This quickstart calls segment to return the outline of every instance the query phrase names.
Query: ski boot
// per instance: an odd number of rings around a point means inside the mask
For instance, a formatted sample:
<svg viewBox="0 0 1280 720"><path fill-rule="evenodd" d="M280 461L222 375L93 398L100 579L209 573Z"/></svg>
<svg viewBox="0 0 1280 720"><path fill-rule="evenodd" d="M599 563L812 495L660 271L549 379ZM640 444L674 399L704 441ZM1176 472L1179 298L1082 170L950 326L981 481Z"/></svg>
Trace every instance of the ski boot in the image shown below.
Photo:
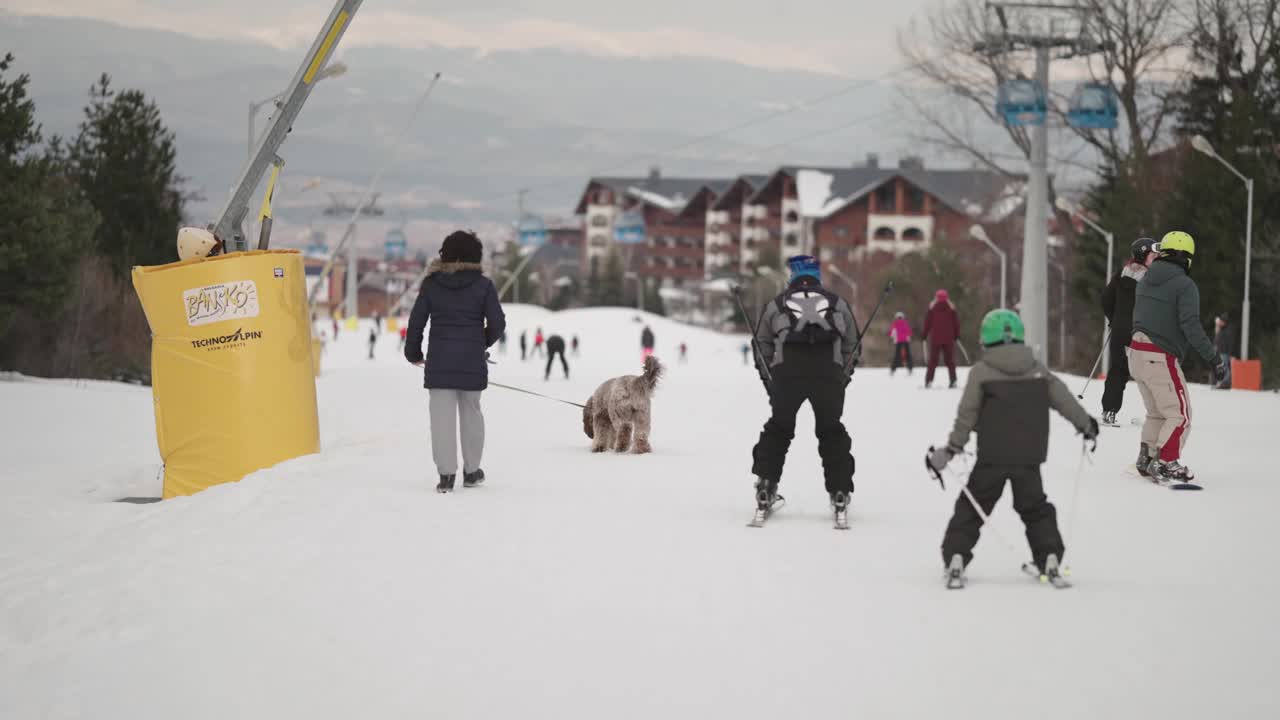
<svg viewBox="0 0 1280 720"><path fill-rule="evenodd" d="M1162 485L1189 484L1194 480L1194 473L1188 468L1177 461L1163 462L1154 458L1148 467L1149 474L1152 481Z"/></svg>
<svg viewBox="0 0 1280 720"><path fill-rule="evenodd" d="M757 506L754 516L749 525L753 527L762 527L764 523L776 508L785 501L777 492L777 481L758 476L755 486L755 495Z"/></svg>
<svg viewBox="0 0 1280 720"><path fill-rule="evenodd" d="M1116 411L1103 411L1101 423L1104 425L1114 427L1119 427L1116 416L1117 415Z"/></svg>
<svg viewBox="0 0 1280 720"><path fill-rule="evenodd" d="M1151 452L1150 446L1145 443L1141 443L1138 457L1136 461L1135 467L1140 476L1148 478L1152 477L1150 467L1156 459Z"/></svg>
<svg viewBox="0 0 1280 720"><path fill-rule="evenodd" d="M469 473L464 473L463 484L463 488L471 488L476 487L484 483L485 477L484 471L478 468L475 472Z"/></svg>
<svg viewBox="0 0 1280 720"><path fill-rule="evenodd" d="M965 574L965 565L962 554L953 554L946 570L946 589L963 589L967 581Z"/></svg>
<svg viewBox="0 0 1280 720"><path fill-rule="evenodd" d="M436 487L436 491L439 493L448 493L453 491L455 483L455 479L456 475L441 475L439 483Z"/></svg>
<svg viewBox="0 0 1280 720"><path fill-rule="evenodd" d="M951 389L956 389L957 387L957 381L952 379L949 383L948 388Z"/></svg>
<svg viewBox="0 0 1280 720"><path fill-rule="evenodd" d="M838 491L830 493L831 506L834 512L834 528L840 530L845 530L849 529L848 520L848 508L850 500L849 493L844 491Z"/></svg>
<svg viewBox="0 0 1280 720"><path fill-rule="evenodd" d="M1042 584L1047 583L1058 589L1064 589L1072 586L1062 574L1057 554L1050 554L1046 557L1039 579Z"/></svg>

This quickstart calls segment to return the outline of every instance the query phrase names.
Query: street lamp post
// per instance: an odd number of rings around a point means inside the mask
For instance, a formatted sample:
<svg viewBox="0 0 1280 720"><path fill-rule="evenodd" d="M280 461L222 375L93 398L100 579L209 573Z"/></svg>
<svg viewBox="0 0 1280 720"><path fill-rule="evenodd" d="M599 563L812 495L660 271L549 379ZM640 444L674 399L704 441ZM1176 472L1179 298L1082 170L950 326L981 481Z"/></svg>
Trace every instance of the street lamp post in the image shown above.
<svg viewBox="0 0 1280 720"><path fill-rule="evenodd" d="M1241 359L1246 361L1249 357L1251 255L1252 237L1253 179L1245 176L1217 153L1209 141L1201 135L1195 135L1191 140L1191 144L1194 149L1217 160L1245 183L1247 192L1245 268L1244 275L1244 293L1242 307L1241 334L1242 338Z"/></svg>
<svg viewBox="0 0 1280 720"><path fill-rule="evenodd" d="M1114 234L1106 230L1084 214L1081 208L1064 197L1059 196L1055 203L1058 209L1080 219L1097 232L1103 235L1107 243L1106 275L1104 279L1104 285L1111 281L1113 270L1114 246ZM1103 374L1109 374L1110 354L1104 351L1102 355L1103 359L1102 364ZM1104 343L1110 330L1110 320L1104 317Z"/></svg>
<svg viewBox="0 0 1280 720"><path fill-rule="evenodd" d="M970 227L969 234L972 238L979 240L985 244L999 256L1001 267L1001 281L1000 304L1000 308L1007 308L1007 256L1006 252L999 248L989 237L982 226L975 224Z"/></svg>
<svg viewBox="0 0 1280 720"><path fill-rule="evenodd" d="M263 100L249 103L247 147L251 159L254 151L254 142L256 138L255 127L255 119L258 112L263 106L276 102L283 97L284 91ZM343 62L333 62L317 75L316 82L325 79L342 75L349 69Z"/></svg>

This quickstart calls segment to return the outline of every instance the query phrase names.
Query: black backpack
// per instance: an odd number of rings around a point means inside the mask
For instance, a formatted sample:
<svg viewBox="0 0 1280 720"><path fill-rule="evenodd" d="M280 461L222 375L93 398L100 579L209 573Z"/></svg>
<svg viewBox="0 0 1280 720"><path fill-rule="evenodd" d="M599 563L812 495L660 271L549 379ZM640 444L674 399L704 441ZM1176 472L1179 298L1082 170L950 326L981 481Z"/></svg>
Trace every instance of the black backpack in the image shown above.
<svg viewBox="0 0 1280 720"><path fill-rule="evenodd" d="M820 287L799 287L777 297L775 301L778 311L789 319L790 327L784 343L791 344L805 343L809 344L832 343L843 339L836 317L840 297Z"/></svg>

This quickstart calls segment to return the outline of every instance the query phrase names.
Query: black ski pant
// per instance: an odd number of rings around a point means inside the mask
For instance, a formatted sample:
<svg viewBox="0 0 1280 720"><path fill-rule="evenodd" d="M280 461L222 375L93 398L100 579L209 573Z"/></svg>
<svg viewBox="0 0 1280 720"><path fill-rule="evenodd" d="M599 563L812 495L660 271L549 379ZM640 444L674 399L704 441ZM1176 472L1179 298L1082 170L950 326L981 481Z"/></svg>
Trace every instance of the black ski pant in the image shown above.
<svg viewBox="0 0 1280 720"><path fill-rule="evenodd" d="M772 369L773 379L770 396L771 416L766 423L753 450L753 475L780 481L787 452L795 434L796 415L807 400L814 413L819 455L822 460L826 490L830 493L840 491L853 493L854 460L851 454L851 439L841 421L845 396L845 381L842 368L833 361L831 345L817 345L812 349L801 346L787 346L784 351L784 363Z"/></svg>
<svg viewBox="0 0 1280 720"><path fill-rule="evenodd" d="M569 368L563 347L554 349L548 349L548 353L544 379L549 379L555 358L559 357L563 370L565 378L568 379L569 375Z"/></svg>
<svg viewBox="0 0 1280 720"><path fill-rule="evenodd" d="M1045 496L1039 465L1005 465L979 462L970 475L967 485L974 498L988 517L1002 494L1006 480L1012 485L1014 509L1019 513L1025 526L1026 537L1037 567L1043 568L1045 560L1049 554L1056 554L1061 561L1065 548L1057 524L1055 507ZM978 540L983 520L962 491L957 499L954 512L947 527L942 544L942 554L945 565L954 554L961 554L966 565L972 560L972 550Z"/></svg>
<svg viewBox="0 0 1280 720"><path fill-rule="evenodd" d="M1106 376L1102 401L1103 412L1113 411L1118 412L1121 408L1123 401L1125 386L1130 379L1127 352L1129 337L1118 337L1113 333L1108 349L1109 357L1109 368Z"/></svg>
<svg viewBox="0 0 1280 720"><path fill-rule="evenodd" d="M910 373L913 369L913 361L910 342L900 342L895 344L894 356L891 365L891 373L895 371L905 364Z"/></svg>

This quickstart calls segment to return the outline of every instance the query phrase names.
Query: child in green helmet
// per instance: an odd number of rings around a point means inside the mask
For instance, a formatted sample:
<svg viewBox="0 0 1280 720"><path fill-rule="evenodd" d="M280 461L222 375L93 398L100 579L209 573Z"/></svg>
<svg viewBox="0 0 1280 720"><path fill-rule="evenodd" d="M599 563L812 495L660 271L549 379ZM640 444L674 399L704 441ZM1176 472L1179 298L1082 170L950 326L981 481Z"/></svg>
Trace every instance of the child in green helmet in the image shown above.
<svg viewBox="0 0 1280 720"><path fill-rule="evenodd" d="M990 515L1008 480L1012 487L1014 506L1023 520L1035 564L1042 574L1054 576L1065 551L1056 520L1056 510L1044 494L1040 466L1047 458L1050 407L1068 419L1087 440L1097 438L1098 422L1079 404L1065 385L1040 362L1024 343L1024 326L1019 316L1010 310L996 309L984 316L979 337L985 354L969 371L952 433L944 446L931 450L925 461L938 473L966 446L971 432L977 431L977 458L967 484L969 492L960 494L942 542L943 561L948 567L948 586L960 587L985 517Z"/></svg>

